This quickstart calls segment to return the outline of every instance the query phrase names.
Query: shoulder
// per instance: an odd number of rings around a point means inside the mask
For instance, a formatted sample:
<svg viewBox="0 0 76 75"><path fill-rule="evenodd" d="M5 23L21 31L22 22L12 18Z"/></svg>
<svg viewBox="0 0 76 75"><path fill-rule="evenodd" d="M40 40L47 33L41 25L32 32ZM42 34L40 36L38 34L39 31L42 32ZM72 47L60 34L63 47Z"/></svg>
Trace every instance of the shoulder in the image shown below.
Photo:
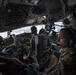
<svg viewBox="0 0 76 75"><path fill-rule="evenodd" d="M72 60L72 62L76 60L76 50L75 49L71 49L70 51L69 49L69 52L64 53L64 56L60 58L63 59L61 60L68 62L66 61L71 62Z"/></svg>

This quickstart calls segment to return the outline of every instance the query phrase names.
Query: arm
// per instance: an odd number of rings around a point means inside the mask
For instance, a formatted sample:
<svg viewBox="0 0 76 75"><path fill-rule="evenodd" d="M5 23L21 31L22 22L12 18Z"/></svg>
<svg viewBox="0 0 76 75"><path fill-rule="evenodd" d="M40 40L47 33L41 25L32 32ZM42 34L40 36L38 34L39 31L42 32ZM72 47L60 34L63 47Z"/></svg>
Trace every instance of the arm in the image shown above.
<svg viewBox="0 0 76 75"><path fill-rule="evenodd" d="M12 72L13 73L17 72L23 68L27 66L26 65L16 58L15 57L11 58L7 58L3 56L0 56L0 62L6 63L2 66L2 64L0 68L4 69L2 70L7 70L7 72Z"/></svg>

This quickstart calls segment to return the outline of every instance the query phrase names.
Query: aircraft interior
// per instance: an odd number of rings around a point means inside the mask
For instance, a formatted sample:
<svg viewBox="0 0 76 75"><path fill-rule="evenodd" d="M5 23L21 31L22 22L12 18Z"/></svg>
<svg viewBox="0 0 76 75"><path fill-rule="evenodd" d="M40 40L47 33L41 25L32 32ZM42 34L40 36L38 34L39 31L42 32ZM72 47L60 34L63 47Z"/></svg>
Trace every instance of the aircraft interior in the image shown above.
<svg viewBox="0 0 76 75"><path fill-rule="evenodd" d="M7 31L7 38L4 38L0 37L0 71L0 75L42 75L41 72L43 72L48 65L49 65L50 59L50 55L53 54L59 59L60 55L60 48L57 44L56 41L58 32L62 27L63 28L66 27L70 27L75 29L76 31L76 0L0 0L0 33ZM40 26L41 24L42 28L43 29L45 29L47 33L47 35L39 35L39 31L38 34L38 38L34 40L38 41L37 47L35 47L36 45L34 47L38 50L37 55L37 56L32 55L33 51L29 51L32 50L32 42L31 44L32 37L31 32L27 32L26 34L26 30L24 33L18 35L12 34L11 34L13 30L24 27L37 26L39 25ZM27 64L23 64L26 62L23 60L23 56L26 55L29 57L29 60L26 61ZM34 60L36 56L37 61L39 64L39 66L34 63ZM60 22L63 24L56 24L56 22ZM30 63L32 63L29 66L27 65ZM15 64L16 65L12 65L11 67L11 64ZM58 30L58 31L57 31L55 31L56 29ZM75 47L76 49L76 45L75 43ZM31 62L27 62L30 60ZM44 25L44 28L43 27L42 25ZM60 29L58 29L59 26L60 28ZM32 66L33 64L34 66L34 67ZM16 67L14 68L13 66L14 66ZM25 70L24 68L25 66ZM48 75L47 73L46 75ZM49 37L46 37L47 36ZM31 68L28 68L29 67Z"/></svg>

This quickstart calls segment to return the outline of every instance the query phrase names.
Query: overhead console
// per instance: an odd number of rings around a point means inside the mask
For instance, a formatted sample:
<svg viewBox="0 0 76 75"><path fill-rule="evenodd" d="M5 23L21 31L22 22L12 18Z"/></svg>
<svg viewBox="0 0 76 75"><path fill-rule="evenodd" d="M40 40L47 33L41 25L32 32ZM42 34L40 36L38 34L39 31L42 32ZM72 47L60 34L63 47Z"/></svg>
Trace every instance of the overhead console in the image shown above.
<svg viewBox="0 0 76 75"><path fill-rule="evenodd" d="M7 31L14 29L15 29L29 25L32 25L33 22L30 23L27 21L34 18L35 20L38 16L42 15L42 14L45 10L45 8L41 8L37 6L29 4L26 4L28 3L23 1L25 0L8 0L10 1L6 3L8 4L2 4L5 2L1 2L0 7L0 31L3 32L1 31L5 31L9 30ZM2 0L5 1L7 0Z"/></svg>
<svg viewBox="0 0 76 75"><path fill-rule="evenodd" d="M46 16L48 14L51 19L53 17L55 22L56 21L57 21L64 18L66 16L66 12L69 10L65 8L69 7L66 5L68 4L69 6L71 2L70 1L71 0L66 1L68 0L64 1L66 0L50 0L52 1L48 0L0 0L0 30L1 32L4 31L15 29L22 27L27 26L38 23L39 24L41 23L42 17L42 16ZM69 5L68 3L69 2Z"/></svg>
<svg viewBox="0 0 76 75"><path fill-rule="evenodd" d="M23 23L26 19L28 15L29 9L31 6L27 5L24 5L11 3L7 5L7 18L6 25L9 26L15 25L19 25L23 24Z"/></svg>
<svg viewBox="0 0 76 75"><path fill-rule="evenodd" d="M14 29L20 27L21 27L21 26L24 22L26 19L27 18L30 6L26 5L16 4L12 3L8 3L5 7L1 7L0 11L1 9L0 16L0 28L3 29L4 28L3 32L5 30L9 30Z"/></svg>

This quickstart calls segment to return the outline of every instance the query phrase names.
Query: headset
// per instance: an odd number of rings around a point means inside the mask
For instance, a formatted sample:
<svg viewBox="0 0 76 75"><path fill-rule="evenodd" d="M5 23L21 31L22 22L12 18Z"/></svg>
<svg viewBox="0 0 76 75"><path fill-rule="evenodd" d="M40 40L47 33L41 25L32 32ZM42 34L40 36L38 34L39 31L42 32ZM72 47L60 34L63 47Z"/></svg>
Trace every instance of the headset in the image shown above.
<svg viewBox="0 0 76 75"><path fill-rule="evenodd" d="M3 46L4 44L3 38L0 36L0 46Z"/></svg>
<svg viewBox="0 0 76 75"><path fill-rule="evenodd" d="M67 30L71 33L70 36L71 34L70 42L70 46L74 46L76 42L76 34L75 36L76 31L72 28L68 27Z"/></svg>
<svg viewBox="0 0 76 75"><path fill-rule="evenodd" d="M0 41L0 46L3 46L4 44L4 42L2 41Z"/></svg>

